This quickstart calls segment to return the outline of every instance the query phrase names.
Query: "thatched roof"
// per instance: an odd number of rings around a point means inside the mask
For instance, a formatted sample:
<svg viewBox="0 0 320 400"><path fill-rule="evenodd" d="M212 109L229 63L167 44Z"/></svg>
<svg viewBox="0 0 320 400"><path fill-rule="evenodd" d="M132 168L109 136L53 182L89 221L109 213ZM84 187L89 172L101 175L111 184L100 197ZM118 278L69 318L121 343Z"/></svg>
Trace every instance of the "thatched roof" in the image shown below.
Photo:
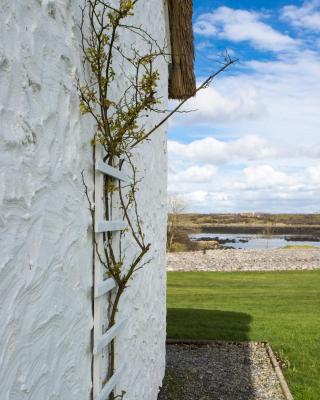
<svg viewBox="0 0 320 400"><path fill-rule="evenodd" d="M169 98L174 99L184 99L193 95L195 91L196 87L194 71L194 41L192 23L193 5L191 0L168 0L169 18L171 42L172 64L169 73Z"/></svg>

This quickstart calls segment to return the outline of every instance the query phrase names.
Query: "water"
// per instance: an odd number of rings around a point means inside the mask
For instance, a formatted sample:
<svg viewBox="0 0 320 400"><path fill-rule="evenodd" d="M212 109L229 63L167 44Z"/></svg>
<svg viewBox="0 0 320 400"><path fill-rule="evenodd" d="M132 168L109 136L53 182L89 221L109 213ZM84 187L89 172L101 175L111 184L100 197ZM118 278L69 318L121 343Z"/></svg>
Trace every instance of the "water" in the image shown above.
<svg viewBox="0 0 320 400"><path fill-rule="evenodd" d="M210 233L203 233L199 234L195 234L189 235L190 240L194 240L204 238L218 238L223 240L227 239L234 240L234 243L228 243L222 244L223 246L230 247L237 249L270 249L281 248L289 245L298 246L304 246L304 245L320 247L320 242L308 241L294 241L292 240L288 241L284 238L289 235L273 235L267 237L263 235L255 234L232 234ZM294 235L289 236L293 239ZM245 241L247 242L240 242Z"/></svg>

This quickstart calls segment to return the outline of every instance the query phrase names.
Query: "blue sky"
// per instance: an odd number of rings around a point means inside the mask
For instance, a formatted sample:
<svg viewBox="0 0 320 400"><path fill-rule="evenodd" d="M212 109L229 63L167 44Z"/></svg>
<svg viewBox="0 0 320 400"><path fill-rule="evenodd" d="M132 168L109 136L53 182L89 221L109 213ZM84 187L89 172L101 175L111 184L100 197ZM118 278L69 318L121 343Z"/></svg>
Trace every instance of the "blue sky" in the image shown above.
<svg viewBox="0 0 320 400"><path fill-rule="evenodd" d="M272 212L320 212L320 22L320 0L302 1L236 1L194 0L194 25L196 56L196 75L198 83L218 68L225 50L239 61L216 80L211 87L203 91L189 102L185 109L197 111L176 116L169 126L169 195L185 198L189 211L206 212L235 212L249 210Z"/></svg>

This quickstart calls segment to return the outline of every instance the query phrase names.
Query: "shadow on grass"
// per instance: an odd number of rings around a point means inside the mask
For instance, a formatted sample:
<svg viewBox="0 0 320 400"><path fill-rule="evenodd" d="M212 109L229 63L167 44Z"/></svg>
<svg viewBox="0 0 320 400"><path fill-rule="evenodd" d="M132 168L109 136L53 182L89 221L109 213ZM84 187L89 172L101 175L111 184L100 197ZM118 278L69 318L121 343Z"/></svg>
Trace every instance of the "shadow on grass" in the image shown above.
<svg viewBox="0 0 320 400"><path fill-rule="evenodd" d="M252 400L257 398L252 380L252 366L251 361L252 349L250 343L227 343L217 342L210 345L167 345L166 375L158 399L159 400ZM243 313L214 310L170 308L168 312L167 321L168 337L180 339L210 339L220 341L249 341L248 334L250 330L251 316Z"/></svg>
<svg viewBox="0 0 320 400"><path fill-rule="evenodd" d="M225 340L230 341L248 341L249 337L250 325L252 318L249 314L235 312L215 310L195 309L169 308L167 311L167 334L168 338L197 339Z"/></svg>

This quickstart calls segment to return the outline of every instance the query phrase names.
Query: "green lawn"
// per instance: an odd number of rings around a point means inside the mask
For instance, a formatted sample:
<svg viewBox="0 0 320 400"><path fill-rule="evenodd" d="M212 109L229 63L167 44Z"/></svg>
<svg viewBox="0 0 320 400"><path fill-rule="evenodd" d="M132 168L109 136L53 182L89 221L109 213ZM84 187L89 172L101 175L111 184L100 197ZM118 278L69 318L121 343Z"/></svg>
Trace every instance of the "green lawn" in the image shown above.
<svg viewBox="0 0 320 400"><path fill-rule="evenodd" d="M168 337L175 338L213 339L218 340L249 340L270 342L273 348L288 364L289 368L284 371L295 400L320 400L320 271L299 271L295 272L273 272L263 273L251 272L231 273L209 272L168 272Z"/></svg>

